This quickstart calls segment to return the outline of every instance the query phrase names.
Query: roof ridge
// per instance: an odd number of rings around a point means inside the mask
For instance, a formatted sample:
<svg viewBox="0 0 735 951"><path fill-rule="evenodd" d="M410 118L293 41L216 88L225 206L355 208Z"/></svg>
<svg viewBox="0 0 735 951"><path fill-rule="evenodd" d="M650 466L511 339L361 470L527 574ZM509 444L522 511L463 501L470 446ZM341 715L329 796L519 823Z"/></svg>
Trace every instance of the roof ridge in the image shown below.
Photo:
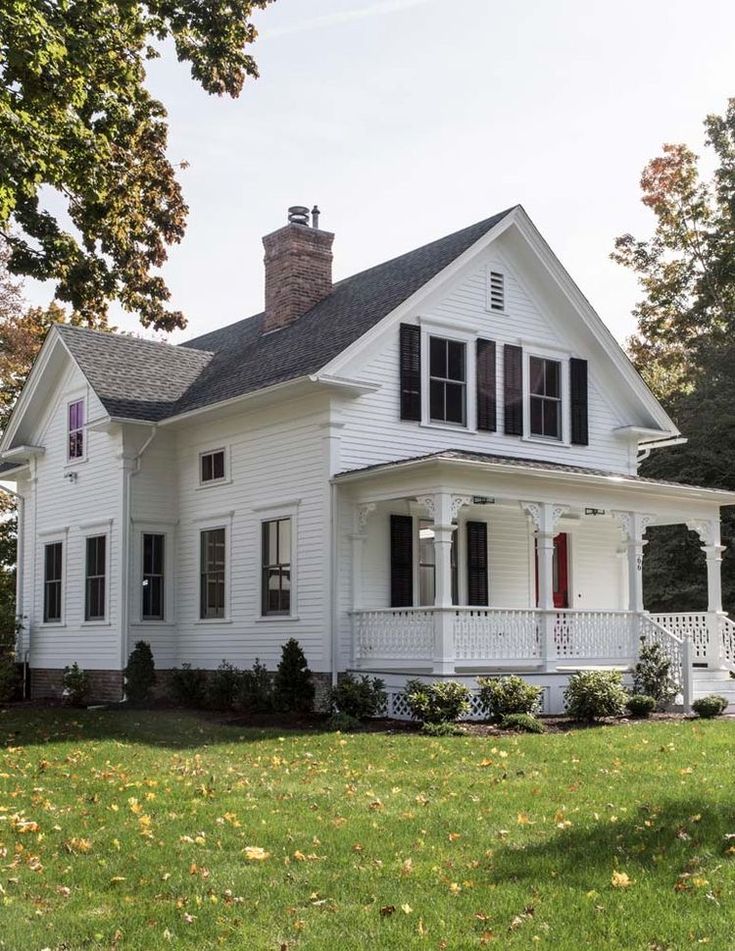
<svg viewBox="0 0 735 951"><path fill-rule="evenodd" d="M104 339L112 339L125 341L157 347L163 347L172 352L181 352L181 345L161 340L155 340L138 336L133 333L122 331L105 331L94 328L83 327L61 322L55 322L52 326L63 332L71 331L94 335ZM189 353L214 355L214 351L209 351L194 347Z"/></svg>

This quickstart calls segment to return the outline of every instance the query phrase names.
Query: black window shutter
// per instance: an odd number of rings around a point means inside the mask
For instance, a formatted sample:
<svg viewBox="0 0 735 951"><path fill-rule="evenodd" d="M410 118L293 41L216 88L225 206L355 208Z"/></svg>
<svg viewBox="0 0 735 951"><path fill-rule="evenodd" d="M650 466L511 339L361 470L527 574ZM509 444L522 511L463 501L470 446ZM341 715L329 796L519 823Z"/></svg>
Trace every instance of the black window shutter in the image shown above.
<svg viewBox="0 0 735 951"><path fill-rule="evenodd" d="M570 358L570 391L571 413L571 443L578 445L588 445L589 440L588 427L588 364L586 360L577 358Z"/></svg>
<svg viewBox="0 0 735 951"><path fill-rule="evenodd" d="M496 383L496 346L494 341L483 339L477 339L476 346L476 378L477 400L477 428L484 431L495 432L497 428Z"/></svg>
<svg viewBox="0 0 735 951"><path fill-rule="evenodd" d="M467 543L468 600L468 605L488 606L488 570L487 547L487 523L470 521L466 523Z"/></svg>
<svg viewBox="0 0 735 951"><path fill-rule="evenodd" d="M391 531L391 549L390 553L391 575L391 607L407 607L413 605L413 520L412 516L396 515L391 515L390 527Z"/></svg>
<svg viewBox="0 0 735 951"><path fill-rule="evenodd" d="M512 345L504 345L504 428L505 434L523 436L523 352L521 347Z"/></svg>
<svg viewBox="0 0 735 951"><path fill-rule="evenodd" d="M404 420L421 421L421 382L420 327L414 325L400 324L400 418Z"/></svg>

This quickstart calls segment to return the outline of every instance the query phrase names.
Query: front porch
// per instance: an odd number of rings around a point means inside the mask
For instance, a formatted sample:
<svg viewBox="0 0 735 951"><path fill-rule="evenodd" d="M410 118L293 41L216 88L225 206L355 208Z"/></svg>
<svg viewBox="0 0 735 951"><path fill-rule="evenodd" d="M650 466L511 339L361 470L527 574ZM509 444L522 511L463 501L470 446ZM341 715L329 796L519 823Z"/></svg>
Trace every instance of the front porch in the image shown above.
<svg viewBox="0 0 735 951"><path fill-rule="evenodd" d="M411 676L472 678L489 673L515 672L549 686L547 712L558 712L568 674L578 669L611 668L630 673L643 641L659 643L671 660L681 706L688 710L695 695L695 669L735 672L735 625L724 615L721 604L719 510L705 489L701 498L689 487L662 487L623 477L558 473L542 479L537 468L521 469L511 475L488 465L483 472L453 467L434 467L434 486L412 472L412 490L396 491L407 473L374 473L355 481L342 501L351 527L352 603L347 605L349 628L347 668L404 678ZM654 615L644 610L641 572L649 525L683 523L700 536L707 578L708 610Z"/></svg>

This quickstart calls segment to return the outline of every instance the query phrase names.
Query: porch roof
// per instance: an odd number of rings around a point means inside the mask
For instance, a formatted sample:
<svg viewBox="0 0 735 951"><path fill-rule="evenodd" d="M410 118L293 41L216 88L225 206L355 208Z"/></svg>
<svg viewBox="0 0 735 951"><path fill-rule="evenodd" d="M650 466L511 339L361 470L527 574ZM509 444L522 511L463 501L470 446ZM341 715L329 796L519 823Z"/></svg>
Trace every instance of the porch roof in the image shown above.
<svg viewBox="0 0 735 951"><path fill-rule="evenodd" d="M360 480L378 474L435 464L489 468L501 472L521 469L541 477L567 475L574 482L585 482L596 485L625 484L650 491L663 490L664 494L690 498L694 497L721 505L735 505L735 492L648 478L640 476L537 459L453 449L440 451L399 460L393 460L339 473L333 478L341 483Z"/></svg>

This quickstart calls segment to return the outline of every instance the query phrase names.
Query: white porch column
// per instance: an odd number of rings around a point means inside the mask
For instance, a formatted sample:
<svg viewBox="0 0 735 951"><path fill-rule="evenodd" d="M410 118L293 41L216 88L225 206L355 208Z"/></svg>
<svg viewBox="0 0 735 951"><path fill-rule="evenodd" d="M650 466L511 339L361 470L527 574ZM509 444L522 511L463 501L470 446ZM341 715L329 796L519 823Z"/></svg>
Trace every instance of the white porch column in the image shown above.
<svg viewBox="0 0 735 951"><path fill-rule="evenodd" d="M557 533L558 521L569 507L550 503L522 502L521 506L533 523L537 549L538 581L538 608L542 613L542 622L540 626L542 654L546 670L552 669L556 660L555 629L556 620L553 597L553 576L554 538Z"/></svg>
<svg viewBox="0 0 735 951"><path fill-rule="evenodd" d="M687 527L698 534L702 543L701 547L706 559L708 600L708 612L707 625L708 629L707 656L708 667L718 669L722 663L722 640L720 634L720 617L723 611L722 600L721 565L724 547L721 543L719 518L708 520L699 520L687 522Z"/></svg>
<svg viewBox="0 0 735 951"><path fill-rule="evenodd" d="M643 554L647 542L643 537L654 516L630 511L612 511L611 515L619 524L627 550L628 603L627 608L631 613L631 628L630 637L631 657L637 657L639 648L640 616L644 610L642 576Z"/></svg>
<svg viewBox="0 0 735 951"><path fill-rule="evenodd" d="M358 610L364 607L363 598L363 567L364 547L367 537L367 522L370 515L376 508L376 503L366 503L356 507L355 518L355 530L350 536L352 551L352 611ZM351 664L353 668L361 665L362 659L356 645L357 625L353 617L351 652Z"/></svg>

